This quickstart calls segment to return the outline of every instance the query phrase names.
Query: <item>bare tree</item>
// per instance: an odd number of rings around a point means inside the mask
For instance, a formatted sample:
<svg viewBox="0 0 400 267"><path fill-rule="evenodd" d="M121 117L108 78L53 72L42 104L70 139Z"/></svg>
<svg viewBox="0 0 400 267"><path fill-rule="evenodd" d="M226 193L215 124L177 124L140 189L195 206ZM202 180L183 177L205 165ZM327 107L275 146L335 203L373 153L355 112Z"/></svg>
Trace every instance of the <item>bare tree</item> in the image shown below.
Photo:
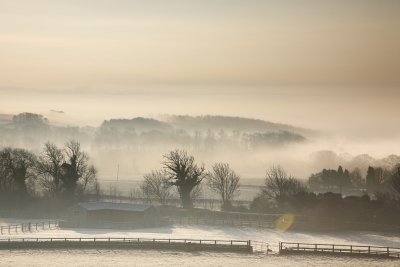
<svg viewBox="0 0 400 267"><path fill-rule="evenodd" d="M283 207L284 203L292 197L298 193L306 191L305 186L298 180L292 176L287 174L283 168L279 166L273 166L268 170L266 175L265 186L262 190L262 194L268 199L274 200L279 208Z"/></svg>
<svg viewBox="0 0 400 267"><path fill-rule="evenodd" d="M88 184L93 184L96 180L96 174L97 172L94 166L88 164L89 159L88 155L84 152L82 150L79 142L73 140L66 142L64 150L66 161L62 165L62 173L61 178L63 182L63 187L66 195L70 197L76 193L78 185L83 191L87 188Z"/></svg>
<svg viewBox="0 0 400 267"><path fill-rule="evenodd" d="M0 151L0 191L7 192L15 192L22 196L26 196L28 193L28 191L34 191L34 188L28 188L27 181L31 180L35 180L36 176L35 168L36 162L36 156L28 151L23 149L18 149L6 148ZM31 182L30 185L34 185Z"/></svg>
<svg viewBox="0 0 400 267"><path fill-rule="evenodd" d="M41 184L45 192L56 197L62 193L71 198L75 193L82 193L91 185L95 186L96 182L96 169L88 163L89 158L86 153L81 150L80 143L76 141L70 141L65 144L65 149L59 149L56 145L46 142L44 150L37 167L38 172L41 178Z"/></svg>
<svg viewBox="0 0 400 267"><path fill-rule="evenodd" d="M240 178L231 168L230 170L229 164L225 163L217 163L213 165L211 172L207 174L207 184L210 189L216 193L221 197L223 203L223 207L226 207L227 205L231 205L231 201L239 192L240 183L239 185Z"/></svg>
<svg viewBox="0 0 400 267"><path fill-rule="evenodd" d="M37 170L40 177L40 183L43 189L47 194L55 196L59 196L61 192L62 186L61 174L62 166L65 160L65 155L64 157L63 151L54 144L48 142L45 145L44 149L37 165Z"/></svg>
<svg viewBox="0 0 400 267"><path fill-rule="evenodd" d="M193 203L191 195L192 190L198 185L199 185L204 177L204 166L199 166L194 163L194 157L187 154L187 152L182 150L173 150L164 156L163 166L168 175L169 183L176 186L178 190L181 200L183 208L193 208Z"/></svg>
<svg viewBox="0 0 400 267"><path fill-rule="evenodd" d="M161 204L165 204L171 196L171 185L168 180L168 175L165 171L161 170L153 171L151 173L144 175L144 180L140 187L145 197L150 200L156 198Z"/></svg>
<svg viewBox="0 0 400 267"><path fill-rule="evenodd" d="M78 185L78 190L79 194L83 194L88 191L90 190L90 192L96 192L97 189L96 188L98 182L97 179L97 169L93 166L89 166L87 170L83 174L80 182Z"/></svg>

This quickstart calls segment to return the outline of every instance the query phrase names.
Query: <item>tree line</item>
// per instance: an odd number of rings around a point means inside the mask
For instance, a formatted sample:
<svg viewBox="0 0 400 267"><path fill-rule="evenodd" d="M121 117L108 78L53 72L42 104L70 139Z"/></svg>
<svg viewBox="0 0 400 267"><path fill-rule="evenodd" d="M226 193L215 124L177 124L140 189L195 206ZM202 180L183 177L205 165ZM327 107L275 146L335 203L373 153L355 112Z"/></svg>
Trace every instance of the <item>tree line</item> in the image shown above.
<svg viewBox="0 0 400 267"><path fill-rule="evenodd" d="M264 181L259 193L248 207L232 207L232 200L240 193L240 176L226 163L216 163L208 170L185 150L173 150L163 155L160 168L144 175L140 188L144 195L149 199L155 199L165 205L174 192L178 194L183 208L188 209L193 208L193 200L199 193L203 184L218 195L222 202L222 209L230 211L235 210L246 212L275 213L293 213L337 220L353 220L386 223L400 223L400 165L391 170L369 166L365 179L358 168L350 171L339 166L337 170L325 169L318 173L311 175L308 181L302 181L291 175L281 166L274 166L267 170ZM40 153L34 153L25 149L11 148L0 149L0 197L2 205L7 205L10 200L43 197L66 200L75 200L86 193L95 193L100 191L95 167L89 163L89 155L83 151L79 142L71 140L65 143L63 147L47 142ZM359 196L348 194L347 188L356 188L361 189Z"/></svg>
<svg viewBox="0 0 400 267"><path fill-rule="evenodd" d="M179 195L183 208L193 208L193 199L199 191L203 182L213 191L218 194L222 201L222 208L224 209L231 206L233 198L238 195L240 186L240 176L233 171L227 163L215 163L210 171L206 171L204 164L197 164L193 156L188 154L185 150L173 150L163 156L162 166L160 170L155 170L148 174L144 175L144 179L141 185L141 189L145 196L149 198L156 198L160 203L165 204L172 193L172 190L175 189Z"/></svg>
<svg viewBox="0 0 400 267"><path fill-rule="evenodd" d="M13 198L26 199L40 196L61 199L70 200L98 187L95 167L89 163L89 156L83 151L79 142L72 140L65 143L64 147L59 147L52 143L46 143L41 152L36 154L28 150L16 148L4 148L0 150L0 198L5 199Z"/></svg>
<svg viewBox="0 0 400 267"><path fill-rule="evenodd" d="M395 180L399 171L400 165L397 165L391 169L387 169L382 167L377 167L369 166L365 177L363 177L359 168L355 168L352 172L346 169L343 170L342 166L339 166L337 170L331 169L324 169L320 172L313 174L309 177L308 182L310 189L315 192L331 192L347 194L356 193L357 190L360 193L390 192L394 190L394 186Z"/></svg>
<svg viewBox="0 0 400 267"><path fill-rule="evenodd" d="M303 182L290 175L281 166L274 166L267 171L264 185L258 196L253 200L248 211L266 213L291 213L298 214L314 218L321 226L326 225L332 226L347 222L391 224L395 225L400 223L400 165L391 171L387 170L382 172L380 168L369 167L365 180L358 171L349 172L341 167L336 170L324 170L317 174L312 175L307 182ZM360 195L343 194L339 192L333 192L328 189L339 189L346 186L354 186L360 182L365 185L367 189L363 190ZM316 186L322 187L326 190L316 194L312 189ZM382 173L387 173L383 177Z"/></svg>

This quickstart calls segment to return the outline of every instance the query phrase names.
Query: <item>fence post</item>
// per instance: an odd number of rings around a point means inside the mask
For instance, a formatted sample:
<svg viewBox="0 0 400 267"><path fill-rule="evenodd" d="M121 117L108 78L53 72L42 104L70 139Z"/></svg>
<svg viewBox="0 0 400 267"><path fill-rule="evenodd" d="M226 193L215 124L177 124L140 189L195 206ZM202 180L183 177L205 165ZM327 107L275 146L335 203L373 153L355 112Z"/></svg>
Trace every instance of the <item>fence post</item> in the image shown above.
<svg viewBox="0 0 400 267"><path fill-rule="evenodd" d="M332 251L334 254L335 250L335 245L332 245Z"/></svg>
<svg viewBox="0 0 400 267"><path fill-rule="evenodd" d="M317 251L317 244L315 244L314 252L315 251Z"/></svg>
<svg viewBox="0 0 400 267"><path fill-rule="evenodd" d="M350 254L352 254L352 245L350 245Z"/></svg>
<svg viewBox="0 0 400 267"><path fill-rule="evenodd" d="M370 246L368 246L368 254L370 254Z"/></svg>
<svg viewBox="0 0 400 267"><path fill-rule="evenodd" d="M387 256L389 257L390 256L389 247L387 247Z"/></svg>

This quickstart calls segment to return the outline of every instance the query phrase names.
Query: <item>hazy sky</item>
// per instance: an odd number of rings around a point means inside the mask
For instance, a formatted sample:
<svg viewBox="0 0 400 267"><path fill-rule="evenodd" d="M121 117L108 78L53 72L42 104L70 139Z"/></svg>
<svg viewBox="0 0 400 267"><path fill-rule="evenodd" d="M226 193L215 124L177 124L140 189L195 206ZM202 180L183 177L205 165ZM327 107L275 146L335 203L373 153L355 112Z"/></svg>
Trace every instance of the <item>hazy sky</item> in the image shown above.
<svg viewBox="0 0 400 267"><path fill-rule="evenodd" d="M132 89L139 84L172 84L277 85L331 85L388 86L400 84L400 51L400 1L328 1L204 0L134 1L128 0L40 1L0 0L0 15L1 85L32 88L65 89L87 88L94 90Z"/></svg>
<svg viewBox="0 0 400 267"><path fill-rule="evenodd" d="M295 124L301 126L357 133L358 129L371 136L399 136L400 64L400 1L378 0L317 1L217 0L161 0L157 1L103 0L47 0L0 0L0 113L61 109L76 116L85 111L81 118L127 116L168 113L189 114L219 114L249 116Z"/></svg>

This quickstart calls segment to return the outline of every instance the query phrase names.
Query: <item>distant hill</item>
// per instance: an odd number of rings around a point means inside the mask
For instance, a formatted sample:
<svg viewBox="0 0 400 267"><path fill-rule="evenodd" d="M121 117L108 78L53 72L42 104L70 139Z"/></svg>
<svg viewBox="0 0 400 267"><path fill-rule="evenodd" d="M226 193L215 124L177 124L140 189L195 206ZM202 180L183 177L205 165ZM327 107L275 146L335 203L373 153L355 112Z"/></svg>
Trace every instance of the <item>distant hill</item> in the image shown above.
<svg viewBox="0 0 400 267"><path fill-rule="evenodd" d="M118 128L122 130L134 130L138 133L152 131L154 130L159 131L168 131L172 130L172 126L167 123L153 119L149 118L137 117L136 118L130 119L112 119L104 121L100 127L100 128L109 127L114 128Z"/></svg>
<svg viewBox="0 0 400 267"><path fill-rule="evenodd" d="M3 137L0 143L9 144L38 144L48 141L63 143L66 139L76 138L96 143L104 147L122 148L135 147L139 149L159 148L163 146L183 146L203 150L211 150L221 146L245 150L250 149L262 149L266 147L277 147L289 144L306 142L313 131L289 125L248 118L221 116L180 116L176 115L168 116L161 119L138 117L128 119L118 118L106 120L98 127L93 128L66 126L62 123L62 118L55 123L39 114L29 113L22 113L17 115L6 115L0 116L0 124L0 133Z"/></svg>
<svg viewBox="0 0 400 267"><path fill-rule="evenodd" d="M249 118L212 115L200 116L177 115L165 116L165 121L177 127L192 131L208 129L215 130L222 130L245 132L249 133L256 132L282 131L293 132L301 134L310 134L314 133L314 131L307 129L279 123L275 123L267 121L256 119Z"/></svg>

